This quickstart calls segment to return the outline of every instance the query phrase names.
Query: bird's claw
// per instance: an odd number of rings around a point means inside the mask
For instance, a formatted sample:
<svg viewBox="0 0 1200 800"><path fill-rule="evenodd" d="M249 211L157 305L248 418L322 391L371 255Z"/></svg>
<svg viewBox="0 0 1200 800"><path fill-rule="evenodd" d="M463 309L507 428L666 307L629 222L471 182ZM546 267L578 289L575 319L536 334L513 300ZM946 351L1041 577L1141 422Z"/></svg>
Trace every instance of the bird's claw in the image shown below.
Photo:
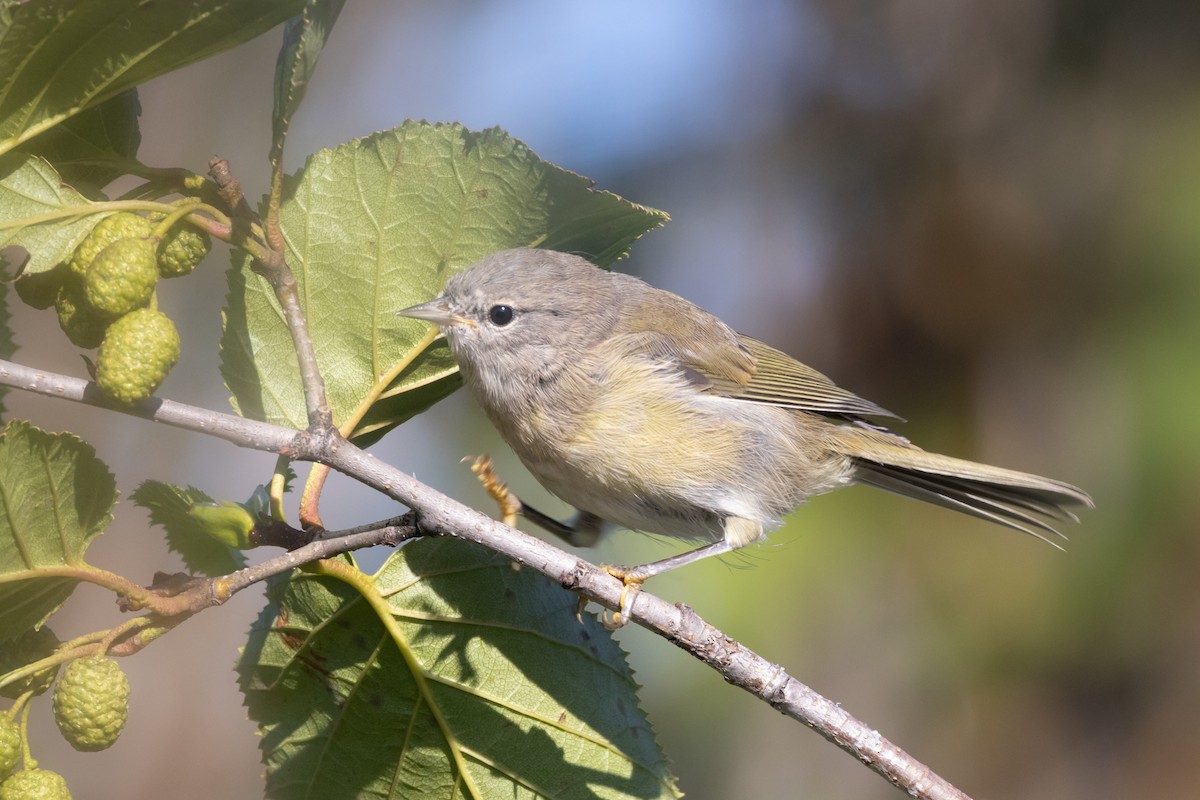
<svg viewBox="0 0 1200 800"><path fill-rule="evenodd" d="M622 566L603 565L603 569L611 575L621 581L623 585L619 600L619 610L614 613L604 609L601 614L600 621L605 628L611 631L615 631L628 623L633 603L641 589L646 578Z"/></svg>

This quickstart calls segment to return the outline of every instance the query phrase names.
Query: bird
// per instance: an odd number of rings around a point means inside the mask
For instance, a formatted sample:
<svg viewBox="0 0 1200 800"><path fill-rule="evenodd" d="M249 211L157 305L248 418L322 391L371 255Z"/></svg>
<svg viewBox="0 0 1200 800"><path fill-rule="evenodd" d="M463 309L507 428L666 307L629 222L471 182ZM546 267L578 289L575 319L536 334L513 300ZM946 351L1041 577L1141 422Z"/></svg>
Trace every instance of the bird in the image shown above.
<svg viewBox="0 0 1200 800"><path fill-rule="evenodd" d="M702 541L699 547L637 567L605 567L625 584L614 626L627 621L634 596L646 579L704 558L729 553L761 540L808 498L854 484L865 484L981 518L1053 543L1057 522L1079 520L1074 508L1095 506L1087 492L1066 482L925 451L883 425L897 415L836 385L830 378L767 344L733 330L719 318L682 297L627 274L602 269L576 254L522 247L493 253L450 277L439 297L395 313L435 324L447 340L466 386L521 462L548 491L580 510L574 522L567 525L522 504L524 516L575 544L589 544L613 527Z"/></svg>

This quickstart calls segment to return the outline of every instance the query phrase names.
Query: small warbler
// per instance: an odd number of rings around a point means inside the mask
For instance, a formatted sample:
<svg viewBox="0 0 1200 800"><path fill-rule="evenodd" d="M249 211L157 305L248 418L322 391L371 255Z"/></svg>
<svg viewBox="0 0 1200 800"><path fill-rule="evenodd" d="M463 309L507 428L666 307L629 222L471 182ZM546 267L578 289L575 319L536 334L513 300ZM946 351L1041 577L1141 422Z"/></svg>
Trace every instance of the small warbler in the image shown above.
<svg viewBox="0 0 1200 800"><path fill-rule="evenodd" d="M525 507L524 515L577 544L592 543L605 525L709 541L696 549L634 568L608 568L631 589L666 570L746 546L781 524L783 516L810 497L855 483L867 484L963 512L1046 539L1055 520L1078 520L1069 508L1093 504L1080 488L1059 481L927 452L869 420L896 415L835 385L829 378L764 343L738 333L693 303L629 275L606 271L573 254L534 249L514 249L494 253L449 279L441 296L396 314L432 322L445 334L467 386L507 442L541 485L582 512L571 527ZM632 594L623 594L621 618L627 616Z"/></svg>

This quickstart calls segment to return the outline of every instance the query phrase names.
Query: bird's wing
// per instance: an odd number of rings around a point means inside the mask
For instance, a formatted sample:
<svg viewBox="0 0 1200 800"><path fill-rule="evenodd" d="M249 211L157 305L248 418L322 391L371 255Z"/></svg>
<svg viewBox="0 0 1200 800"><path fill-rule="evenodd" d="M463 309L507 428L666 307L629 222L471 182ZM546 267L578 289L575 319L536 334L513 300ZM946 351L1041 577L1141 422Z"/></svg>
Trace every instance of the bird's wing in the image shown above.
<svg viewBox="0 0 1200 800"><path fill-rule="evenodd" d="M756 368L749 382L738 385L715 379L712 390L731 397L828 415L889 417L898 418L895 414L838 386L826 376L782 352L748 336L739 335L740 344L752 355Z"/></svg>
<svg viewBox="0 0 1200 800"><path fill-rule="evenodd" d="M692 381L704 388L713 385L743 386L750 383L757 368L753 354L742 342L742 338L719 319L677 295L664 291L647 287L643 294L643 305L628 313L619 333L627 334L634 349L656 360L667 362L684 370Z"/></svg>
<svg viewBox="0 0 1200 800"><path fill-rule="evenodd" d="M630 318L636 321L625 328L639 340L639 348L653 357L675 363L701 390L727 397L838 417L898 417L880 406L839 387L826 376L754 338L738 334L714 316L678 296L655 290L654 313L634 313ZM671 320L669 328L661 324L662 318Z"/></svg>

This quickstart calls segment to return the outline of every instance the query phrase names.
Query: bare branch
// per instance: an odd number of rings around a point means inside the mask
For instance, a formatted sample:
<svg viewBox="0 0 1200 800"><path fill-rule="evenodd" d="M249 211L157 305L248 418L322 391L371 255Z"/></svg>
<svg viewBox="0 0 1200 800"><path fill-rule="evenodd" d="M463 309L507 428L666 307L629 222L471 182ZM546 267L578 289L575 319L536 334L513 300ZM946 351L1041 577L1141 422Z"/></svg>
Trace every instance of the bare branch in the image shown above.
<svg viewBox="0 0 1200 800"><path fill-rule="evenodd" d="M448 535L476 542L548 577L593 602L618 610L622 583L597 566L462 505L339 437L320 436L164 400L148 400L131 409L117 410L184 429L216 436L242 447L285 454L294 459L323 463L411 507L417 516L419 533ZM635 596L629 619L661 636L718 671L725 679L767 702L781 712L804 723L910 795L925 800L970 800L966 795L838 705L790 676L781 666L773 664L702 620L692 609L682 604L673 605L644 591ZM96 405L106 405L94 386L82 380L41 372L0 360L0 383L50 396ZM322 556L314 555L321 547L348 542L324 538L265 563L212 582L214 604L258 580ZM375 532L352 534L355 547L375 543ZM413 535L408 531L386 531L387 536Z"/></svg>

